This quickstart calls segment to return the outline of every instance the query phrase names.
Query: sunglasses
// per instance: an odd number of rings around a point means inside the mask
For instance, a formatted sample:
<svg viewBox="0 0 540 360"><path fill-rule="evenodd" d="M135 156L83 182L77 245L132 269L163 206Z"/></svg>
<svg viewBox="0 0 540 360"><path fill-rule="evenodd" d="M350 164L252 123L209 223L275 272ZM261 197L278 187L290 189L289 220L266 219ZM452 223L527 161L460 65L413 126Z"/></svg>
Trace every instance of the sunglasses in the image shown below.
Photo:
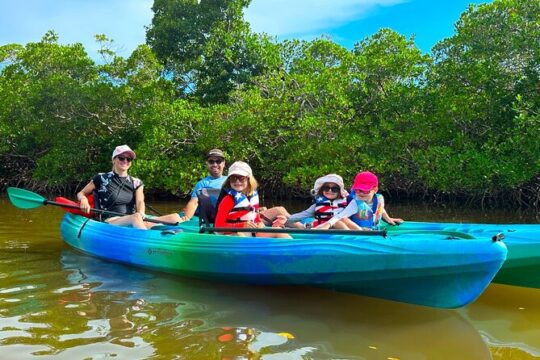
<svg viewBox="0 0 540 360"><path fill-rule="evenodd" d="M323 192L328 192L339 193L340 191L340 187L338 186L324 186L321 188Z"/></svg>
<svg viewBox="0 0 540 360"><path fill-rule="evenodd" d="M231 183L234 182L238 181L241 182L247 181L248 177L246 176L235 175L231 175L230 178Z"/></svg>
<svg viewBox="0 0 540 360"><path fill-rule="evenodd" d="M119 156L117 156L117 158L119 161L123 161L132 162L133 158L129 157Z"/></svg>
<svg viewBox="0 0 540 360"><path fill-rule="evenodd" d="M216 159L218 160L207 160L207 163L210 165L216 164L219 165L224 161L220 159Z"/></svg>
<svg viewBox="0 0 540 360"><path fill-rule="evenodd" d="M360 193L366 195L370 193L373 189L371 189L367 191L359 189L358 189L353 190L358 193Z"/></svg>

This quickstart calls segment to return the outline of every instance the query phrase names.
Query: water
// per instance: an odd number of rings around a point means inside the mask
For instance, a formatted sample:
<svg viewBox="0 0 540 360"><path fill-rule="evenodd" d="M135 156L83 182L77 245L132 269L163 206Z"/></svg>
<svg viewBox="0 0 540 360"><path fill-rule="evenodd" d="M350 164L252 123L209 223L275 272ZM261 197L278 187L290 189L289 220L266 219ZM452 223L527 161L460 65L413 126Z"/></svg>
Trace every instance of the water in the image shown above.
<svg viewBox="0 0 540 360"><path fill-rule="evenodd" d="M540 356L540 290L492 284L476 302L460 310L441 310L310 288L238 286L190 279L141 270L81 255L62 243L58 227L63 211L53 206L30 210L17 210L5 198L0 200L0 358L5 359L147 359L357 359L532 359ZM393 205L389 209L390 215L417 220L496 222L537 222L534 215L503 212L487 212L418 206ZM151 204L160 211L168 212L178 208L177 204L160 202ZM293 211L302 209L303 203L287 204Z"/></svg>

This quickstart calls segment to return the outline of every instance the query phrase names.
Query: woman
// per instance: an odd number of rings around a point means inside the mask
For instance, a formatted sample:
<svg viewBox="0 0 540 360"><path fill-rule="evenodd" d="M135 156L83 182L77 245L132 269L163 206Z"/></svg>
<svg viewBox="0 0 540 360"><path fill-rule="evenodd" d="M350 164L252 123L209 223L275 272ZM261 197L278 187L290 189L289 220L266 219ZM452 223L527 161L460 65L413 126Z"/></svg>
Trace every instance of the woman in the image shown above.
<svg viewBox="0 0 540 360"><path fill-rule="evenodd" d="M253 176L250 166L246 163L241 161L237 161L230 166L228 176L223 185L221 194L218 200L217 211L215 222L215 227L261 228L265 227L263 222L258 212L259 208L259 199L257 191L257 182ZM290 238L289 234L269 233L255 233L256 237ZM245 236L250 233L240 232L236 234L240 236Z"/></svg>
<svg viewBox="0 0 540 360"><path fill-rule="evenodd" d="M116 147L112 154L112 171L105 173L99 173L77 194L77 198L80 202L80 209L89 214L91 207L88 200L87 195L95 193L94 200L96 208L109 211L121 213L127 215L121 216L109 215L105 213L100 216L100 220L112 224L122 226L130 226L141 229L146 229L157 224L144 222L145 208L143 188L145 184L139 179L128 175L128 171L131 166L132 162L136 157L135 152L127 145L122 145ZM180 222L180 218L178 214L170 214L163 216L154 218L154 220L170 222Z"/></svg>

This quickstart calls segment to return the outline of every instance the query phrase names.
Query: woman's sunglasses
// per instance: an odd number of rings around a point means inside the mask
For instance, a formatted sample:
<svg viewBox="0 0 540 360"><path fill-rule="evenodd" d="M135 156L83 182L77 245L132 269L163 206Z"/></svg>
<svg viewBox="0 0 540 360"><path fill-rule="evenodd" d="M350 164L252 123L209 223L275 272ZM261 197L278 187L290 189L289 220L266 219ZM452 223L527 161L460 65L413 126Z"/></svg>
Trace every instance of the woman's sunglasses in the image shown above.
<svg viewBox="0 0 540 360"><path fill-rule="evenodd" d="M218 160L207 160L207 163L210 165L216 164L219 165L224 161L220 159L216 159Z"/></svg>
<svg viewBox="0 0 540 360"><path fill-rule="evenodd" d="M321 188L323 192L328 192L339 193L340 191L340 187L338 186L324 186Z"/></svg>
<svg viewBox="0 0 540 360"><path fill-rule="evenodd" d="M231 175L230 178L231 183L234 182L238 181L241 182L247 181L248 177L246 176L235 175Z"/></svg>
<svg viewBox="0 0 540 360"><path fill-rule="evenodd" d="M122 161L132 162L133 158L130 157L118 156L117 157L118 160L124 162Z"/></svg>

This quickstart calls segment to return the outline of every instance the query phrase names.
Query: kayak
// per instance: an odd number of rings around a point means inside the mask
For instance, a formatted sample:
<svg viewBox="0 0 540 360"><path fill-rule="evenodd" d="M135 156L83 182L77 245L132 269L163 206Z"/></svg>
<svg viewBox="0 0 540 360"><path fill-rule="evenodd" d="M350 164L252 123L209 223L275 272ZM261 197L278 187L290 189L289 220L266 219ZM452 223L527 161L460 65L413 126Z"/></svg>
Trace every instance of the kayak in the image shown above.
<svg viewBox="0 0 540 360"><path fill-rule="evenodd" d="M455 231L470 234L474 236L489 236L495 234L500 234L504 236L504 241L508 249L508 256L502 268L493 281L499 283L511 285L540 288L540 224L474 224L423 222L409 222L407 221L398 226L392 226L387 224L382 227L392 234L398 234L402 232L406 233L410 231Z"/></svg>
<svg viewBox="0 0 540 360"><path fill-rule="evenodd" d="M293 239L282 239L259 237L246 237L199 233L198 228L193 226L162 227L155 230L142 230L111 225L66 212L61 224L61 234L66 243L87 254L110 260L160 271L216 281L263 285L306 285L421 305L443 308L456 308L474 301L488 285L502 265L508 250L503 242L491 240L491 236L462 238L435 231L429 233L409 232L396 233L387 237L327 234L309 234L309 230L291 235Z"/></svg>

